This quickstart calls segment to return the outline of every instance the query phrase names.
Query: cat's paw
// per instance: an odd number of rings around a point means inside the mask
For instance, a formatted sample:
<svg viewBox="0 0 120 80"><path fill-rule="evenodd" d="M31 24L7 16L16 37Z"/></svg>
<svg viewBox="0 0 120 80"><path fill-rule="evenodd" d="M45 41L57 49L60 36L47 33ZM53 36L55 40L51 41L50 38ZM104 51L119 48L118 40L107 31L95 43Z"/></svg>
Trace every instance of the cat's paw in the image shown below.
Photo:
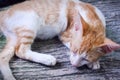
<svg viewBox="0 0 120 80"><path fill-rule="evenodd" d="M98 60L97 62L92 63L87 65L88 67L94 70L100 69L100 65Z"/></svg>
<svg viewBox="0 0 120 80"><path fill-rule="evenodd" d="M55 57L50 55L47 55L43 64L50 66L54 66L55 65L57 61Z"/></svg>

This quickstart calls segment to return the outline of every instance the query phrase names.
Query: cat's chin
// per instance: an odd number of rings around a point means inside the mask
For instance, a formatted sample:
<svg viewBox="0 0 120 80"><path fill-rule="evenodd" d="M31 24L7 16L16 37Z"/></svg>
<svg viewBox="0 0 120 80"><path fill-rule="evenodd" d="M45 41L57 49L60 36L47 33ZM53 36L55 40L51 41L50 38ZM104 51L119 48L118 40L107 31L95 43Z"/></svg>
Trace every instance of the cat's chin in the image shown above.
<svg viewBox="0 0 120 80"><path fill-rule="evenodd" d="M90 62L84 61L83 61L78 64L70 63L73 65L71 66L77 67L81 67L88 64Z"/></svg>
<svg viewBox="0 0 120 80"><path fill-rule="evenodd" d="M76 68L81 67L85 65L89 66L87 67L93 70L101 69L100 68L100 66L99 61L97 61L92 63L86 62L88 61L83 61L79 63L79 64L72 61L71 62L71 63L73 67L78 67Z"/></svg>
<svg viewBox="0 0 120 80"><path fill-rule="evenodd" d="M84 65L80 65L72 64L73 67L80 67Z"/></svg>

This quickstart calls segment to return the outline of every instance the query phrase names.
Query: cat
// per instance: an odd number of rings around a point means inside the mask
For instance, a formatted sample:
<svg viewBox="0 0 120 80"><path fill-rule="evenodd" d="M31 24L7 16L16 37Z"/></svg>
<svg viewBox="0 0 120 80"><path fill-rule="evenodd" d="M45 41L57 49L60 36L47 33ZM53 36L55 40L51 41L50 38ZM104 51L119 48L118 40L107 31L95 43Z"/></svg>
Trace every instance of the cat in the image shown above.
<svg viewBox="0 0 120 80"><path fill-rule="evenodd" d="M0 69L3 76L5 80L16 80L14 76L13 76L9 66L9 62L11 58L15 55L19 57L20 58L44 64L50 66L54 66L57 62L56 58L51 55L35 52L31 50L31 44L35 41L33 40L37 37L44 40L45 39L50 39L56 36L58 36L60 40L63 44L69 48L70 61L73 66L78 67L82 66L86 64L89 68L94 69L100 69L99 58L110 52L119 48L120 48L120 45L114 42L106 37L105 32L106 25L105 18L100 10L94 6L88 3L86 3L76 0L29 0L22 3L17 4L11 7L7 10L3 11L0 12L0 29L6 37L7 41L7 42L4 48L1 52L0 55Z"/></svg>

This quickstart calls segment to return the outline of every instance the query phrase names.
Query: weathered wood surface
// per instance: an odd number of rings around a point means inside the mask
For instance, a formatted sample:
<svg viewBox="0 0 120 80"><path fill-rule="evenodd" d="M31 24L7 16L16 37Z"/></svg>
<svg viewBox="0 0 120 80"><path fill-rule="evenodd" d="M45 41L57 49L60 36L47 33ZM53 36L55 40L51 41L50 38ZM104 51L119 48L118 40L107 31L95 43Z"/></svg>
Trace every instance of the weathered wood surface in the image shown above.
<svg viewBox="0 0 120 80"><path fill-rule="evenodd" d="M99 70L91 70L84 66L80 68L75 68L70 65L68 55L67 56L68 49L56 38L55 38L51 40L42 41L37 39L33 45L32 44L32 49L35 51L47 54L51 54L55 56L57 58L58 62L56 66L52 67L48 67L40 64L27 61L15 57L10 61L10 65L13 73L17 80L120 80L120 50L118 50L109 55L106 56L101 58L100 63L101 61L101 69ZM108 37L117 42L120 43L120 0L84 0L82 1L88 2L95 5L96 6L103 12L106 18L107 22L107 27L106 32ZM2 46L6 43L1 39L0 40L0 50L4 47ZM0 80L2 80L1 73L0 75Z"/></svg>

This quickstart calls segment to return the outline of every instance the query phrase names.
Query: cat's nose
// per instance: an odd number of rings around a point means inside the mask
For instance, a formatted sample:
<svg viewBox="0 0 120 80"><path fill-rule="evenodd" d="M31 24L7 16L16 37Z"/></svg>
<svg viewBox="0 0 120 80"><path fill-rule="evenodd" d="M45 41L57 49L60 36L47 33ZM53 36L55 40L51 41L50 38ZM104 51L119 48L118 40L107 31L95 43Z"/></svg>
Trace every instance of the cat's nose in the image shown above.
<svg viewBox="0 0 120 80"><path fill-rule="evenodd" d="M73 61L71 61L72 66L76 67L80 67L79 64Z"/></svg>
<svg viewBox="0 0 120 80"><path fill-rule="evenodd" d="M79 67L78 64L75 64L71 63L73 67Z"/></svg>

